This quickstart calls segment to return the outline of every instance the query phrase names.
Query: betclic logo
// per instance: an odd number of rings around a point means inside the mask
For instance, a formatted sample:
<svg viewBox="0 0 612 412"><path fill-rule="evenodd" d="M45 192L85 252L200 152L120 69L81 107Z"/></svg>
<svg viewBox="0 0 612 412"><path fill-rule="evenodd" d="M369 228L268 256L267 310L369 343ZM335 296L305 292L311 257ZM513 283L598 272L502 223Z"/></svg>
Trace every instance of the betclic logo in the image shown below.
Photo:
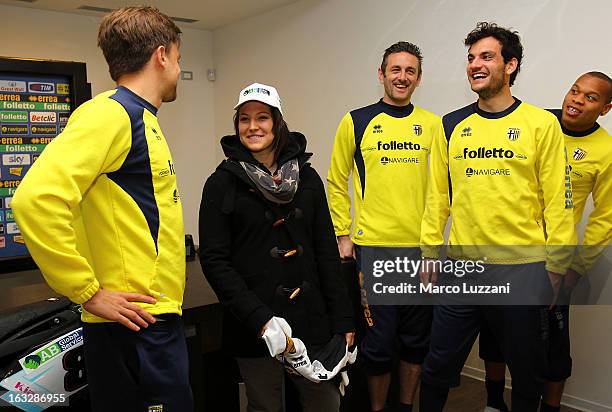
<svg viewBox="0 0 612 412"><path fill-rule="evenodd" d="M32 111L34 112L30 112L30 123L56 123L57 121L57 113L55 112L36 112Z"/></svg>
<svg viewBox="0 0 612 412"><path fill-rule="evenodd" d="M54 83L38 82L29 82L28 85L28 91L31 93L55 94L55 87Z"/></svg>

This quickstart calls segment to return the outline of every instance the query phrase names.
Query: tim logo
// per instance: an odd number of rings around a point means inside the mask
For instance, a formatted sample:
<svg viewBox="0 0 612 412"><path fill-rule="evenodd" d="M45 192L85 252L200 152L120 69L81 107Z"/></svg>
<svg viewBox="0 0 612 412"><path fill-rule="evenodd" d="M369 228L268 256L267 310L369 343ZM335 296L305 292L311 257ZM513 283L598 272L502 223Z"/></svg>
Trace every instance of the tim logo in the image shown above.
<svg viewBox="0 0 612 412"><path fill-rule="evenodd" d="M472 177L474 174L474 169L470 168L466 168L466 171L465 172L467 177Z"/></svg>
<svg viewBox="0 0 612 412"><path fill-rule="evenodd" d="M462 130L461 137L467 137L472 136L472 129L470 127L466 127Z"/></svg>
<svg viewBox="0 0 612 412"><path fill-rule="evenodd" d="M373 126L373 131L371 132L376 133L383 133L382 126L379 124Z"/></svg>
<svg viewBox="0 0 612 412"><path fill-rule="evenodd" d="M416 136L421 136L423 131L422 126L418 124L414 124L416 125L413 125L413 130Z"/></svg>
<svg viewBox="0 0 612 412"><path fill-rule="evenodd" d="M381 164L385 165L389 163L389 158L385 156L383 156L382 158L381 156L380 162L381 160Z"/></svg>
<svg viewBox="0 0 612 412"><path fill-rule="evenodd" d="M587 153L586 151L580 148L576 148L573 152L573 159L577 161L584 159L586 157Z"/></svg>
<svg viewBox="0 0 612 412"><path fill-rule="evenodd" d="M38 93L44 93L51 94L55 93L55 85L52 83L34 82L30 82L28 85L28 90L29 92Z"/></svg>
<svg viewBox="0 0 612 412"><path fill-rule="evenodd" d="M507 133L508 139L511 141L517 141L520 135L520 129L518 128L509 128Z"/></svg>

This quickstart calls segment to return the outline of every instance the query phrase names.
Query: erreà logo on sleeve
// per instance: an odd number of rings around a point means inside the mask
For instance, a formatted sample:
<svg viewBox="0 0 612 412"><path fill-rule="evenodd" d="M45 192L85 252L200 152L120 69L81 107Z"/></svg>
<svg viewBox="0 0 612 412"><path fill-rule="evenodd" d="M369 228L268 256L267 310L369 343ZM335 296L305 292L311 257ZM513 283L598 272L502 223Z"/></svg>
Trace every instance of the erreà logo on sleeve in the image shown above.
<svg viewBox="0 0 612 412"><path fill-rule="evenodd" d="M32 93L42 93L51 94L55 93L55 84L53 83L39 82L29 82L28 85L28 91Z"/></svg>

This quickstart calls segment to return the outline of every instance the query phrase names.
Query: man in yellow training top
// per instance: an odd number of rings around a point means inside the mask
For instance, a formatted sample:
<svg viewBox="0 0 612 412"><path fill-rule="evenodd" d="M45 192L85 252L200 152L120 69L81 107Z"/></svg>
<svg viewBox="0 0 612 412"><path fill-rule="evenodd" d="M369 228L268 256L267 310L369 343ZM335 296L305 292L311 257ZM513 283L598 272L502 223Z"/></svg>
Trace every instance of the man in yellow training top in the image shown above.
<svg viewBox="0 0 612 412"><path fill-rule="evenodd" d="M440 130L439 117L411 103L411 97L422 78L422 56L418 46L407 42L398 42L385 50L378 74L379 81L384 87L384 97L374 104L351 111L344 116L337 129L328 176L328 200L341 258L356 257L357 269L361 276L362 247L404 247L413 260L420 260L419 241L422 215L424 211L428 170L428 157L431 143ZM365 335L361 343L360 352L366 368L372 411L381 411L385 406L393 360L393 353L396 343L399 351L400 411L410 412L420 373L420 366L427 351L431 324L431 307L420 306L370 305L362 300L367 326ZM351 199L349 195L348 180L352 172L354 217L351 217Z"/></svg>
<svg viewBox="0 0 612 412"><path fill-rule="evenodd" d="M83 306L83 329L85 362L93 411L127 410L191 411L194 407L188 378L188 363L185 337L181 319L185 274L184 233L181 204L171 154L156 117L161 103L174 101L180 69L179 62L180 30L170 18L153 7L125 7L103 17L97 39L118 88L100 94L77 109L72 115L64 131L52 141L29 171L13 198L14 213L29 250L52 288Z"/></svg>
<svg viewBox="0 0 612 412"><path fill-rule="evenodd" d="M430 184L421 232L422 251L425 258L439 259L447 218L452 215L448 255L452 260L485 261L484 273L477 275L485 279L507 278L515 287L529 285L525 290L547 292L555 296L571 261L571 246L574 236L572 196L563 138L560 127L554 115L512 97L510 89L520 69L523 50L518 34L493 23L479 23L464 41L468 49L466 72L471 88L478 96L477 102L445 115L442 120L443 132L432 145ZM461 305L439 305L434 308L430 350L423 364L420 404L421 412L442 412L450 388L459 384L460 373L483 322L489 327L507 360L513 377L512 409L523 412L533 412L537 410L548 368L547 307L532 300L516 302L514 306ZM420 274L423 285L438 281L437 274L429 263ZM460 282L461 278L450 276L439 281Z"/></svg>
<svg viewBox="0 0 612 412"><path fill-rule="evenodd" d="M581 247L563 281L563 285L568 295L581 277L587 274L599 255L612 239L612 164L612 139L609 133L596 122L598 118L607 114L612 106L612 78L601 72L594 71L585 73L574 82L565 96L561 109L551 110L558 118L564 135L570 165L574 208L574 222L577 227L582 219L587 197L592 194L594 207L588 218ZM550 322L549 371L547 375L547 384L541 401L540 412L559 412L565 381L571 376L572 364L570 349L569 320L569 305L557 305L549 314ZM502 405L505 369L505 361L496 343L488 330L483 330L480 337L480 354L486 364L487 376L487 391L490 402Z"/></svg>

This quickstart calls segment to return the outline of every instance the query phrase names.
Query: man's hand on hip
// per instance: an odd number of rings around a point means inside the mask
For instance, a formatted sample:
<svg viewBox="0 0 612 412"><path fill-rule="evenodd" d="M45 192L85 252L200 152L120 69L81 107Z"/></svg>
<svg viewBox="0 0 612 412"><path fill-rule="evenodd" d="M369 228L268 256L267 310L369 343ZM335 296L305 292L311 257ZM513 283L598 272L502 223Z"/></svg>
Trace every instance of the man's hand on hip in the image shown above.
<svg viewBox="0 0 612 412"><path fill-rule="evenodd" d="M83 304L83 308L88 312L101 318L117 322L125 326L134 331L139 331L141 327L146 328L151 323L155 323L156 319L142 308L131 302L139 302L153 304L157 301L153 297L136 293L114 292L105 290L100 288L96 294L88 301Z"/></svg>

